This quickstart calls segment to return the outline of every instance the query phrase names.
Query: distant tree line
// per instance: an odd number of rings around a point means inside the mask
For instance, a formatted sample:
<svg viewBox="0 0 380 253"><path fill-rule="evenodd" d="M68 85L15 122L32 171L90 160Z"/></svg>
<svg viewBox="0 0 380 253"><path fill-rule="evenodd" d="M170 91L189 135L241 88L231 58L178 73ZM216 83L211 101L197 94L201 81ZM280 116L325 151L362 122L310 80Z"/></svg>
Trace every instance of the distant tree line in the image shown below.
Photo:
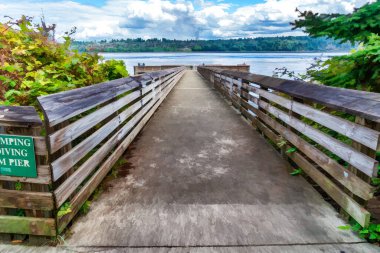
<svg viewBox="0 0 380 253"><path fill-rule="evenodd" d="M229 39L207 40L186 40L156 39L158 38L144 40L140 38L134 39L118 39L94 41L75 41L72 46L73 48L83 52L253 52L276 51L338 51L349 50L352 46L348 43L344 44L340 44L331 39L321 38L313 38L306 36L288 36L286 37L269 37L251 38Z"/></svg>

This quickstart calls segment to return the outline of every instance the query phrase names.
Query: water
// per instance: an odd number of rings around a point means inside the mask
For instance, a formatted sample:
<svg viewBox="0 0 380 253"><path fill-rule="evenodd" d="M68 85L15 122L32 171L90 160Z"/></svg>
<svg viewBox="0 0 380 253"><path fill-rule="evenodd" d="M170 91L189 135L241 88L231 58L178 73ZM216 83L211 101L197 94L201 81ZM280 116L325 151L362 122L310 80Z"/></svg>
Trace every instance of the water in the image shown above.
<svg viewBox="0 0 380 253"><path fill-rule="evenodd" d="M272 75L275 68L287 67L288 70L294 71L297 73L304 73L313 61L315 57L322 57L324 60L332 56L348 54L346 52L336 53L327 52L329 53L322 52L314 53L282 53L273 52L269 53L101 53L107 59L120 59L124 61L130 74L133 74L133 66L139 63L145 63L145 65L189 65L214 64L236 65L245 63L251 66L250 72L265 75Z"/></svg>

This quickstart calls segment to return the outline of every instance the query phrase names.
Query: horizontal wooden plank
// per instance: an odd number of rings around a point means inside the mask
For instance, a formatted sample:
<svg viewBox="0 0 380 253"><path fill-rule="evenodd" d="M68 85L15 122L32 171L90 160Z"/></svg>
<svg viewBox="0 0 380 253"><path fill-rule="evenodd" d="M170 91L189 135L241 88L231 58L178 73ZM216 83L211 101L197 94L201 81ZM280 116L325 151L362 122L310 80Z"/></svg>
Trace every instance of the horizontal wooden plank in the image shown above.
<svg viewBox="0 0 380 253"><path fill-rule="evenodd" d="M292 153L287 153L288 156L307 174L331 197L348 213L360 224L364 227L368 225L370 218L370 213L361 206L354 200L343 191L335 184L296 151ZM254 119L253 122L267 137L275 143L279 141L281 137L276 134L266 126L257 119ZM290 145L286 148L289 149Z"/></svg>
<svg viewBox="0 0 380 253"><path fill-rule="evenodd" d="M322 173L301 155L297 152L287 154L307 175L311 177L313 181L317 183L329 196L333 199L352 217L363 227L367 227L369 223L370 219L370 213L361 206Z"/></svg>
<svg viewBox="0 0 380 253"><path fill-rule="evenodd" d="M62 217L58 218L58 230L60 234L63 231L69 222L73 219L80 208L86 200L90 197L92 193L97 187L101 182L106 175L119 158L125 151L129 145L134 139L138 134L168 94L181 77L183 73L180 73L175 79L173 83L166 89L164 94L160 97L158 102L154 104L152 108L144 117L126 138L124 138L122 142L107 159L93 175L73 198L70 203L72 207L72 212Z"/></svg>
<svg viewBox="0 0 380 253"><path fill-rule="evenodd" d="M348 213L359 223L364 227L368 225L370 218L370 213L367 211L341 189L322 173L298 152L294 152L290 153L285 153L309 176L331 197ZM253 123L271 140L276 143L280 140L280 136L279 136L258 120L256 118ZM285 148L288 149L292 147L288 146Z"/></svg>
<svg viewBox="0 0 380 253"><path fill-rule="evenodd" d="M10 216L0 215L0 233L22 234L26 234L46 236L56 236L55 220L52 218L44 218L26 217Z"/></svg>
<svg viewBox="0 0 380 253"><path fill-rule="evenodd" d="M252 123L253 118L255 117L249 113L246 109L242 107L241 112L241 113L248 122L249 120L249 123Z"/></svg>
<svg viewBox="0 0 380 253"><path fill-rule="evenodd" d="M323 153L305 141L288 129L278 123L273 119L256 108L252 105L245 101L241 100L244 107L252 111L265 121L265 123L269 125L281 134L301 151L308 155L337 180L356 195L367 200L373 197L375 189L357 177L351 172ZM253 123L270 138L275 139L276 134L269 134L267 132L274 133L258 120L253 118ZM247 99L252 98L248 93L242 90L241 95Z"/></svg>
<svg viewBox="0 0 380 253"><path fill-rule="evenodd" d="M174 72L184 71L184 67L174 67L174 68L162 70L153 72L146 73L142 74L145 75L149 76L152 79L162 78L169 75L170 74Z"/></svg>
<svg viewBox="0 0 380 253"><path fill-rule="evenodd" d="M37 171L38 177L36 178L18 177L10 176L6 176L0 175L0 181L20 182L24 183L43 184L51 184L51 179L50 166L46 165L40 165L37 167Z"/></svg>
<svg viewBox="0 0 380 253"><path fill-rule="evenodd" d="M183 68L189 69L189 66L177 65L165 65L159 66L153 65L155 66L150 66L144 65L146 66L134 66L134 73L135 75L144 73L148 73L152 72L154 73L157 71L163 70L180 67L185 67Z"/></svg>
<svg viewBox="0 0 380 253"><path fill-rule="evenodd" d="M53 174L53 180L56 181L79 161L91 150L95 147L102 141L111 133L122 123L129 117L134 113L141 107L147 103L153 97L153 93L149 93L141 100L130 106L129 108L122 112L99 129L83 141L69 151L53 162L51 163Z"/></svg>
<svg viewBox="0 0 380 253"><path fill-rule="evenodd" d="M141 76L137 77L133 77L123 78L102 83L93 85L86 87L67 91L41 97L38 98L39 103L45 115L45 119L50 127L54 126L66 120L95 107L114 98L119 95L140 87L141 83ZM167 75L178 70L179 69L169 69L171 70L159 71L158 75L163 76ZM152 78L152 73L150 73L148 77Z"/></svg>
<svg viewBox="0 0 380 253"><path fill-rule="evenodd" d="M138 88L140 84L131 77L119 79L82 88L67 91L37 98L40 104L40 105L45 114L45 119L50 127L54 126L73 117L93 108L118 96L134 89Z"/></svg>
<svg viewBox="0 0 380 253"><path fill-rule="evenodd" d="M82 88L67 91L41 97L38 98L39 103L45 114L45 119L50 127L54 126L66 120L114 98L119 95L137 88L144 84L141 83L142 76L136 77L128 77L97 84ZM163 76L178 70L176 69L169 69L171 70L160 71L159 75ZM152 74L146 76L152 80Z"/></svg>
<svg viewBox="0 0 380 253"><path fill-rule="evenodd" d="M251 87L252 91L267 99L280 105L287 109L306 117L337 132L346 136L374 150L379 150L380 132L374 130L358 124L349 121L344 119L319 110L307 105L305 105L278 95L271 93L262 89Z"/></svg>
<svg viewBox="0 0 380 253"><path fill-rule="evenodd" d="M57 208L61 206L67 199L76 189L90 174L98 165L109 153L125 136L129 132L154 104L155 100L147 100L151 101L131 119L116 133L108 139L106 143L105 143L68 178L54 191L56 198L56 202ZM139 103L134 105L140 105L140 107L136 107L133 112L138 110L141 106Z"/></svg>
<svg viewBox="0 0 380 253"><path fill-rule="evenodd" d="M256 117L256 116L252 114L249 110L249 106L247 101L246 103L246 101L242 99L241 102L241 106L242 104L241 108L240 106L242 114L247 118L253 122L251 123L253 123Z"/></svg>
<svg viewBox="0 0 380 253"><path fill-rule="evenodd" d="M159 80L161 80L161 82L165 82L167 81L179 73L179 71L174 71L176 72L173 72L165 76L161 76Z"/></svg>
<svg viewBox="0 0 380 253"><path fill-rule="evenodd" d="M304 153L317 163L317 164L323 168L338 181L356 195L364 199L368 199L372 198L375 188L366 183L360 179L354 174L339 164L333 159L329 157L319 150L304 140L296 134L289 129L280 124L275 120L256 108L252 105L247 103L246 106L252 111L259 116L260 119L279 133L286 139Z"/></svg>
<svg viewBox="0 0 380 253"><path fill-rule="evenodd" d="M283 137L295 146L299 150L305 154L339 182L356 195L366 200L372 198L375 188L371 186L359 178L354 174L318 149L307 142L300 137L296 134L279 123L274 119L267 115L261 111L253 107L251 108L259 117L264 123L268 125L276 131Z"/></svg>
<svg viewBox="0 0 380 253"><path fill-rule="evenodd" d="M367 175L371 177L377 176L377 168L378 162L374 159L362 153L350 146L320 131L290 115L275 107L266 102L259 100L259 106L267 111L279 119L292 127L305 135L317 143L329 150Z"/></svg>
<svg viewBox="0 0 380 253"><path fill-rule="evenodd" d="M105 119L118 110L132 102L140 97L140 91L136 91L123 97L118 100L111 103L80 119L69 125L49 135L50 148L50 152L53 153L69 143Z"/></svg>
<svg viewBox="0 0 380 253"><path fill-rule="evenodd" d="M26 127L35 127L42 126L42 122L38 114L33 106L0 106L0 126Z"/></svg>
<svg viewBox="0 0 380 253"><path fill-rule="evenodd" d="M31 209L38 210L42 210L49 211L54 209L53 197L52 193L48 192L40 192L24 191L16 190L0 189L0 207L9 208Z"/></svg>
<svg viewBox="0 0 380 253"><path fill-rule="evenodd" d="M267 126L258 119L256 117L253 122L253 123L260 131L264 133L265 137L266 135L276 146L281 140L281 136L276 134L275 132L274 132Z"/></svg>
<svg viewBox="0 0 380 253"><path fill-rule="evenodd" d="M285 93L293 97L304 99L324 105L334 109L362 117L376 122L380 122L380 94L378 93L369 92L333 87L314 84L301 81L297 81L284 79L261 75L234 71L223 70L215 68L206 68L214 73L216 73L243 79L243 80L258 84L263 87L268 88ZM197 68L206 69L201 66Z"/></svg>
<svg viewBox="0 0 380 253"><path fill-rule="evenodd" d="M162 78L161 77L162 83L164 83L169 84L177 82L178 77L182 75L183 71L183 69L178 69L178 70Z"/></svg>
<svg viewBox="0 0 380 253"><path fill-rule="evenodd" d="M237 70L245 72L249 72L250 67L251 66L246 64L230 65L210 64L206 64L199 67L208 67L221 69L228 70Z"/></svg>
<svg viewBox="0 0 380 253"><path fill-rule="evenodd" d="M51 163L53 175L53 180L56 181L78 162L110 134L123 122L135 112L142 107L140 100L125 110L105 124L95 132L88 137L80 143L71 149L59 158Z"/></svg>

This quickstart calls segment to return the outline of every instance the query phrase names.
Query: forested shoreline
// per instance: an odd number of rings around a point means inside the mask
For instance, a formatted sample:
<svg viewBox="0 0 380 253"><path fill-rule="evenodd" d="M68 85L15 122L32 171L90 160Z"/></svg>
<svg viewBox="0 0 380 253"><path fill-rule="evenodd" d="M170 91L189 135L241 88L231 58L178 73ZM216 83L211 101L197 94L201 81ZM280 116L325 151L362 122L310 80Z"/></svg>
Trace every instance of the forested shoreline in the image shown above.
<svg viewBox="0 0 380 253"><path fill-rule="evenodd" d="M118 39L94 41L73 41L72 48L83 52L271 52L275 51L290 52L323 51L345 51L350 50L352 46L348 43L340 44L332 39L320 38L313 38L306 36L289 36L285 37L269 37L251 38L208 40L180 40L158 39L157 38L144 40L140 38L134 39Z"/></svg>

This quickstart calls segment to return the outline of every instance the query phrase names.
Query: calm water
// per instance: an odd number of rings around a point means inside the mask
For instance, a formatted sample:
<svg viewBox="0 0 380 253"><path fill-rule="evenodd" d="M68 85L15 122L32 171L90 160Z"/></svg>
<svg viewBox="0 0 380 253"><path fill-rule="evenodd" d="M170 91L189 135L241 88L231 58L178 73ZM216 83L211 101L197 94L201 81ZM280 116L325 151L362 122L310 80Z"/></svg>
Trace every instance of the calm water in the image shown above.
<svg viewBox="0 0 380 253"><path fill-rule="evenodd" d="M214 64L229 64L233 65L246 63L251 66L251 72L266 75L272 75L275 68L287 67L288 69L297 73L304 73L306 69L313 61L315 57L322 57L322 59L326 59L331 56L347 54L345 53L325 53L322 52L318 53L101 53L107 59L120 59L125 62L129 73L133 74L133 66L139 63L144 63L147 65L179 65L183 64L187 65Z"/></svg>

